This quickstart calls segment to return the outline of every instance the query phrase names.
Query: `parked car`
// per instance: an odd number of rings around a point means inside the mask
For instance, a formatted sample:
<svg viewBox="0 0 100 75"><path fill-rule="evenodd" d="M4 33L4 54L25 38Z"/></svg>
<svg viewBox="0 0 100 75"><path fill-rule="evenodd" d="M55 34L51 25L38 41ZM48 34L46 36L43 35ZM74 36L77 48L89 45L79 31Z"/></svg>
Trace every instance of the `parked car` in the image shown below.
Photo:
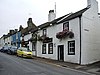
<svg viewBox="0 0 100 75"><path fill-rule="evenodd" d="M29 57L32 58L32 51L29 49L24 47L20 47L17 51L17 56L25 57Z"/></svg>
<svg viewBox="0 0 100 75"><path fill-rule="evenodd" d="M17 47L15 46L11 46L8 50L8 52L6 53L11 54L17 54Z"/></svg>
<svg viewBox="0 0 100 75"><path fill-rule="evenodd" d="M0 52L3 52L3 47L0 47Z"/></svg>
<svg viewBox="0 0 100 75"><path fill-rule="evenodd" d="M7 53L8 53L8 51L10 48L10 46L3 46L2 51L2 52Z"/></svg>

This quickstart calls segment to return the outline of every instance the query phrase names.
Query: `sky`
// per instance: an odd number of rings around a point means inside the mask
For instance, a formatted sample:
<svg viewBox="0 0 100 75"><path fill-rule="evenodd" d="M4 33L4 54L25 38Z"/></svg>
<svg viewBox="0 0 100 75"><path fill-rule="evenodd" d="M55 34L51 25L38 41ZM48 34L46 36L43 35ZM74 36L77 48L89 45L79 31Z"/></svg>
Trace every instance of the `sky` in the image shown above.
<svg viewBox="0 0 100 75"><path fill-rule="evenodd" d="M27 22L28 18L30 18L31 17L34 24L38 26L39 25L44 23L48 21L48 16L49 10L55 9L55 1L56 3L56 18L60 17L69 13L73 12L73 13L82 9L86 7L87 5L87 0L0 0L0 38L3 34L7 34L8 33L10 29L18 29L21 24L24 28L25 27L27 26ZM99 8L100 6L100 0L96 0L98 1ZM100 12L100 7L99 10Z"/></svg>

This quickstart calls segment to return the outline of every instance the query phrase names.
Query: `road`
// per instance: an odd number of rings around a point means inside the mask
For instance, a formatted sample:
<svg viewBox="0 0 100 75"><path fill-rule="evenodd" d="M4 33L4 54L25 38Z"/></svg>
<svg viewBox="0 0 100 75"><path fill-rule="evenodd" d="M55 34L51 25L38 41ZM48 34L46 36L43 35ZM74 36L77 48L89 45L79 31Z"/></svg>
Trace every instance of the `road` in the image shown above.
<svg viewBox="0 0 100 75"><path fill-rule="evenodd" d="M91 75L91 74L80 72L78 71L65 68L63 68L50 64L37 61L33 59L30 59L22 58L12 55L5 54L0 52L0 75Z"/></svg>

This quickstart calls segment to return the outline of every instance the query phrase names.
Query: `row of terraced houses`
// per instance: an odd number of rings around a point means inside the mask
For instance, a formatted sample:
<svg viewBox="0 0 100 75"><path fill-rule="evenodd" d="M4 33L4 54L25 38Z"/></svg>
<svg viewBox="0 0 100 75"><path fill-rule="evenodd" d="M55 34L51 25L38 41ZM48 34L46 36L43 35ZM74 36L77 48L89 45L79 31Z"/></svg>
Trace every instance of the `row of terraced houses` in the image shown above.
<svg viewBox="0 0 100 75"><path fill-rule="evenodd" d="M20 25L19 29L12 30L11 29L7 35L3 35L0 39L0 44L1 46L8 45L14 45L18 47L29 47L30 50L32 50L34 56L46 58L55 60L68 62L75 63L83 65L90 64L95 62L100 61L100 32L99 34L100 26L100 15L98 12L98 2L95 0L87 0L87 7L81 10L74 13L70 13L58 18L55 18L55 14L54 10L50 10L48 16L48 22L42 24L37 26L32 22L32 18L29 18L27 22L27 26L28 27L24 28Z"/></svg>

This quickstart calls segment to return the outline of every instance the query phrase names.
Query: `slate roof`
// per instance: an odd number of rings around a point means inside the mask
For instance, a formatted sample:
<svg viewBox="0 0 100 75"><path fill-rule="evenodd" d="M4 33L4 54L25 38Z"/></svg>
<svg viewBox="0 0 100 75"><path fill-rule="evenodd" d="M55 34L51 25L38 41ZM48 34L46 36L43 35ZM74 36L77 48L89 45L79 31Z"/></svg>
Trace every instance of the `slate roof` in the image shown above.
<svg viewBox="0 0 100 75"><path fill-rule="evenodd" d="M57 23L62 23L62 22L70 20L75 18L78 17L82 16L83 13L90 8L89 6L81 10L74 13L73 13L64 19Z"/></svg>
<svg viewBox="0 0 100 75"><path fill-rule="evenodd" d="M34 23L32 27L27 27L21 30L21 35L23 34L26 35L30 33L28 32L30 32L36 28L37 28L37 27Z"/></svg>
<svg viewBox="0 0 100 75"><path fill-rule="evenodd" d="M50 26L50 24L54 24L53 25L55 24L62 23L62 22L70 20L80 16L82 16L83 13L90 8L89 6L81 10L74 13L70 13L58 18L53 20L54 21L44 23L38 26L38 28L42 29L46 27ZM61 21L60 22L60 20L61 20Z"/></svg>
<svg viewBox="0 0 100 75"><path fill-rule="evenodd" d="M3 35L3 36L5 40L8 36L9 35Z"/></svg>
<svg viewBox="0 0 100 75"><path fill-rule="evenodd" d="M38 29L36 26L35 28L31 30L31 33L33 33L39 30Z"/></svg>
<svg viewBox="0 0 100 75"><path fill-rule="evenodd" d="M44 23L38 26L38 30L39 28L42 29L46 27L50 26L50 22L45 22L47 23Z"/></svg>
<svg viewBox="0 0 100 75"><path fill-rule="evenodd" d="M54 24L53 25L57 23L57 21L58 21L65 17L69 15L71 13L68 14L63 16L53 20L54 21L44 23L38 26L38 28L42 29L46 27L50 26L50 24Z"/></svg>

